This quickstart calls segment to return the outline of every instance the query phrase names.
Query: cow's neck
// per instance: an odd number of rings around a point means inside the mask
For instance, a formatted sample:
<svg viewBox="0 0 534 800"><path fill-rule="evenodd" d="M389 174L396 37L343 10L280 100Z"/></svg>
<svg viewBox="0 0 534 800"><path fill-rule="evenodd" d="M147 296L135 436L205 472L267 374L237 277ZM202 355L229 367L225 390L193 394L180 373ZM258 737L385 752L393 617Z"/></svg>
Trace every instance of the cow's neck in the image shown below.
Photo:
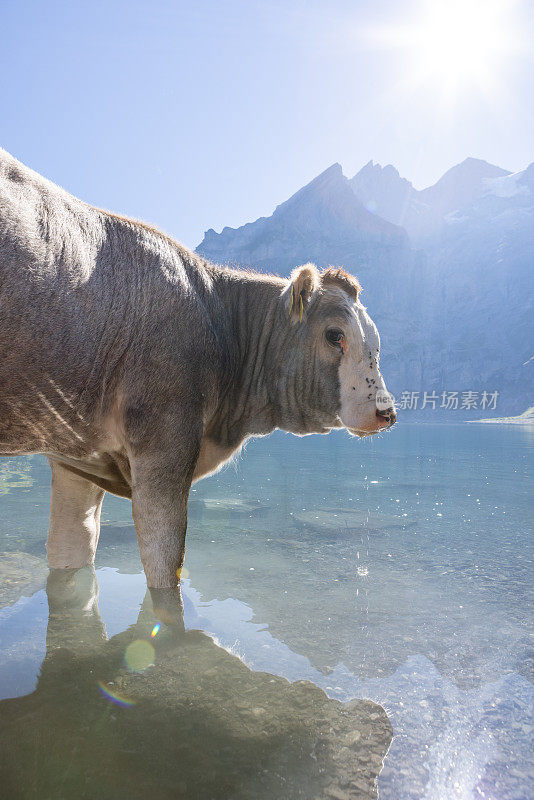
<svg viewBox="0 0 534 800"><path fill-rule="evenodd" d="M237 447L250 435L265 435L281 425L277 408L276 396L282 335L279 324L281 311L280 295L285 283L281 278L251 275L223 270L217 273L216 290L224 309L224 323L220 324L221 335L225 340L225 350L228 354L229 363L225 367L226 376L221 385L220 404L207 432L212 437L224 446Z"/></svg>

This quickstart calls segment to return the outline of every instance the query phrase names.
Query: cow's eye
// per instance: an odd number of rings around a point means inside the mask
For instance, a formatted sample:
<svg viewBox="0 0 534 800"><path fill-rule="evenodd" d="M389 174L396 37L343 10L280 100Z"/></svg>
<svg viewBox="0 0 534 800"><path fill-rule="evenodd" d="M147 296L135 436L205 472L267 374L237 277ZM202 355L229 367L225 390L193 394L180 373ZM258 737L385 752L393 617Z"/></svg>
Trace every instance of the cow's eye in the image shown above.
<svg viewBox="0 0 534 800"><path fill-rule="evenodd" d="M339 348L343 352L345 348L345 338L344 334L342 330L337 328L328 328L325 332L325 337L328 343L332 346Z"/></svg>

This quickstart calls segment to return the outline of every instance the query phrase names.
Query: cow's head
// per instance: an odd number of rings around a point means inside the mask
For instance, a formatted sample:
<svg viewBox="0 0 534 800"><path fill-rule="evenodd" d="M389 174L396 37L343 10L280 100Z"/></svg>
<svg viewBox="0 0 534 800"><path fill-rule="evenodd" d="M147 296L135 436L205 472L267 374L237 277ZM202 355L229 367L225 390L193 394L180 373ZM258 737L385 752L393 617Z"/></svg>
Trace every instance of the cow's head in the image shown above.
<svg viewBox="0 0 534 800"><path fill-rule="evenodd" d="M286 411L292 415L295 432L324 432L333 427L346 427L353 435L368 436L390 427L396 422L396 413L379 368L380 341L377 329L359 299L360 285L356 279L341 269L330 268L320 273L314 265L308 264L294 270L282 294L283 311L286 316L285 331L287 335L286 366L283 371L285 387L279 387L289 393Z"/></svg>

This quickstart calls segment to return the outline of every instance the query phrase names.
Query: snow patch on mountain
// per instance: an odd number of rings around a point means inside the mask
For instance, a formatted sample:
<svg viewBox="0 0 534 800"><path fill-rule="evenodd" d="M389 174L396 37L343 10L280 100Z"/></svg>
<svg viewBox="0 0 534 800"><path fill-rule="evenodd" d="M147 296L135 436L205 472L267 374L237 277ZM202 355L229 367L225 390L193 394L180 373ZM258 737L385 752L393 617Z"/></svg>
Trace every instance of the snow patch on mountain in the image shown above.
<svg viewBox="0 0 534 800"><path fill-rule="evenodd" d="M523 180L526 171L524 170L516 173L486 180L487 192L502 198L509 198L519 194L529 194L529 187Z"/></svg>

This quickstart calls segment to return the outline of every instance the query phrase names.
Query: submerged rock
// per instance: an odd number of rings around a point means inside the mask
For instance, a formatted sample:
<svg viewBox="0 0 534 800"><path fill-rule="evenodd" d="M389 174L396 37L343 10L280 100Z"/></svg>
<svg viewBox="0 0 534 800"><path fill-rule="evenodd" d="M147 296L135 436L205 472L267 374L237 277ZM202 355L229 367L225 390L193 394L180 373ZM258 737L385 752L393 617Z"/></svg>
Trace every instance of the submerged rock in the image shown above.
<svg viewBox="0 0 534 800"><path fill-rule="evenodd" d="M23 596L30 597L39 589L44 586L48 572L47 560L25 553L16 551L0 553L0 608L12 605Z"/></svg>
<svg viewBox="0 0 534 800"><path fill-rule="evenodd" d="M270 506L255 499L234 497L217 497L215 498L193 498L189 500L188 507L188 514L190 518L197 521L216 522L219 524L239 519L265 514L269 511Z"/></svg>
<svg viewBox="0 0 534 800"><path fill-rule="evenodd" d="M403 528L414 523L413 520L407 516L373 512L362 509L346 509L333 507L329 508L323 507L294 513L293 517L296 522L315 528L326 529L332 532L347 530L357 532L364 530L386 530L392 528Z"/></svg>

